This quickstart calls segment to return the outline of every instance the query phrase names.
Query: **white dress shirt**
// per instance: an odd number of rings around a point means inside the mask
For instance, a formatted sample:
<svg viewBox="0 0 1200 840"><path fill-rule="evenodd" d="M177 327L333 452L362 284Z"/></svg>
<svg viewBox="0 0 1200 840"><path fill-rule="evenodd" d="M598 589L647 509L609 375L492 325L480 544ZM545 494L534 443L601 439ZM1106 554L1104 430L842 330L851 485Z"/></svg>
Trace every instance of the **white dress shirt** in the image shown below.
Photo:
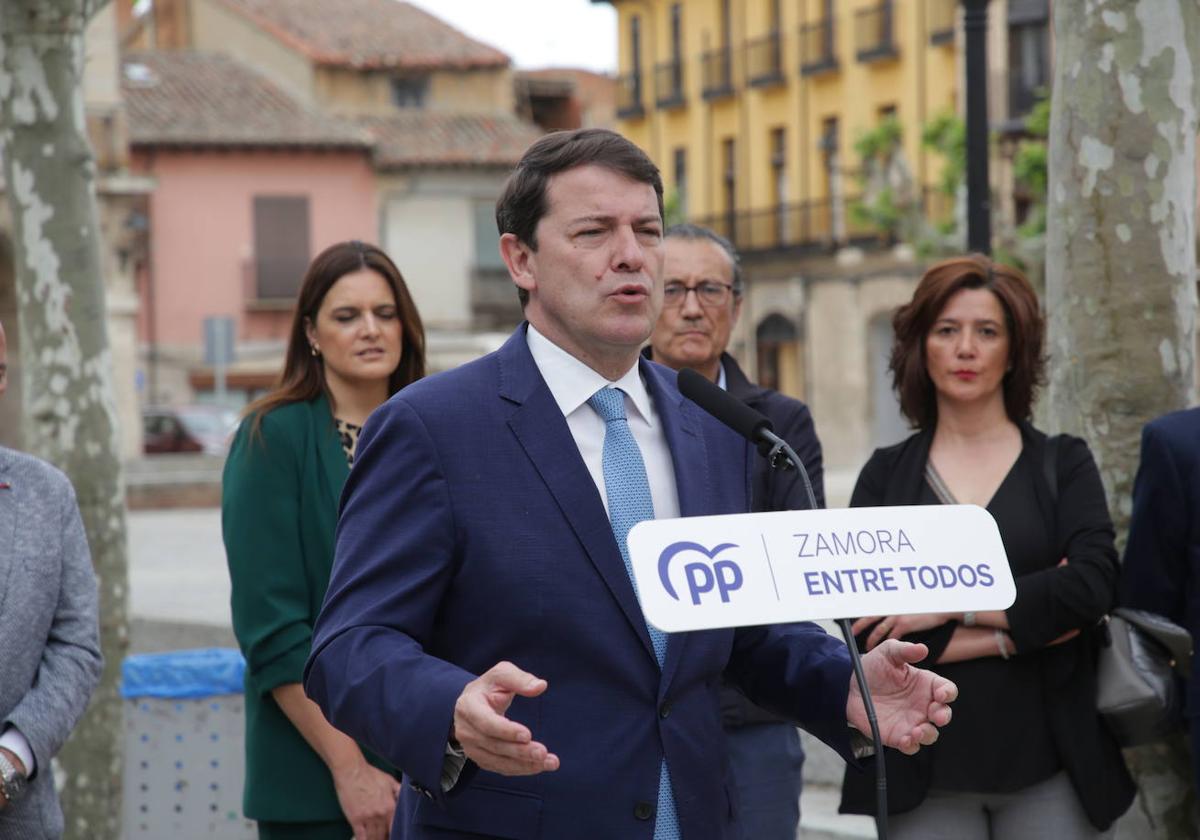
<svg viewBox="0 0 1200 840"><path fill-rule="evenodd" d="M19 758L24 766L26 777L32 776L36 769L36 762L32 749L24 735L15 727L15 726L8 724L0 736L0 748L7 749Z"/></svg>
<svg viewBox="0 0 1200 840"><path fill-rule="evenodd" d="M527 334L528 347L536 365L564 416L586 467L598 490L607 514L608 503L603 472L602 457L606 423L586 402L597 391L607 386L617 387L624 392L627 419L645 464L656 519L679 517L679 505L673 461L660 420L640 374L637 362L619 379L611 382L545 337L530 324Z"/></svg>
<svg viewBox="0 0 1200 840"><path fill-rule="evenodd" d="M606 423L586 402L597 391L607 386L619 387L625 394L626 415L645 464L656 519L679 517L679 504L673 461L659 418L639 372L637 362L618 380L611 382L528 325L527 344L536 365L563 416L608 514L608 505L602 460ZM466 760L465 753L460 748L447 743L445 750L442 775L442 791L450 791L457 783Z"/></svg>

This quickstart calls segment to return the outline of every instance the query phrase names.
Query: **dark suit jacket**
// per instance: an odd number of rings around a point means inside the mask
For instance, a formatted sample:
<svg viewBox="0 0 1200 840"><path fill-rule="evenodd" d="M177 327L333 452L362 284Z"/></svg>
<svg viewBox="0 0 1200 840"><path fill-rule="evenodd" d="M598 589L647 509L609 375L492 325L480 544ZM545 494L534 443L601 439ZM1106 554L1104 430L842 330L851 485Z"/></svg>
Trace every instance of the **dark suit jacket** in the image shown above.
<svg viewBox="0 0 1200 840"><path fill-rule="evenodd" d="M1188 628L1194 640L1200 641L1200 407L1164 415L1143 428L1140 463L1133 490L1133 509L1121 578L1120 599L1123 605L1154 611ZM1192 726L1200 726L1200 655L1194 656L1188 688L1187 713L1193 720Z"/></svg>
<svg viewBox="0 0 1200 840"><path fill-rule="evenodd" d="M1106 828L1129 807L1135 791L1117 744L1100 719L1096 709L1096 635L1089 631L1061 645L1045 646L1070 629L1092 626L1113 606L1116 581L1116 559L1112 529L1100 476L1084 440L1063 435L1057 449L1057 505L1053 500L1043 470L1046 436L1025 422L1021 426L1023 443L1036 477L1025 491L1033 495L1056 549L1043 568L1016 576L1016 600L1007 612L1018 655L1037 657L1043 694L1047 698L1046 717L1059 758L1094 826ZM926 430L892 446L876 450L859 475L850 506L908 505L920 503L933 430ZM889 811L902 812L915 808L925 799L937 746L909 757L886 749ZM874 814L874 793L868 774L846 773L843 785L842 811ZM931 662L941 655L956 624L950 622L930 631L905 638L929 644ZM995 750L1015 747L987 741L986 723L958 720L950 726L979 726L980 749ZM1064 574L1055 567L1061 557L1069 558L1071 574Z"/></svg>
<svg viewBox="0 0 1200 840"><path fill-rule="evenodd" d="M393 829L393 838L651 838L660 762L666 753L683 833L690 840L734 837L735 819L716 691L725 666L755 698L794 717L843 752L849 752L845 713L850 670L844 647L821 632L759 628L672 634L661 672L602 503L562 415L531 357L522 326L496 354L407 387L373 415L362 432L356 464L344 494L334 570L306 673L306 689L334 724L374 747L431 794L426 799L406 785ZM443 754L457 698L468 681L503 659L548 680L549 689L537 699L516 698L507 715L523 723L561 759L560 771L526 777L505 777L469 767L448 796L440 793ZM672 372L643 360L641 370L671 449L682 515L743 512L749 507L748 445L679 395Z"/></svg>
<svg viewBox="0 0 1200 840"><path fill-rule="evenodd" d="M733 357L726 353L720 359L725 372L727 391L767 417L771 422L775 432L794 449L806 467L818 507L825 507L822 452L810 411L803 402L750 382ZM809 510L810 503L799 473L793 470L772 469L766 458L755 456L753 463L752 494L752 511ZM763 710L752 703L737 689L727 685L722 688L722 720L726 727L779 722L780 718Z"/></svg>
<svg viewBox="0 0 1200 840"><path fill-rule="evenodd" d="M771 421L775 432L793 448L806 466L818 507L825 507L822 452L811 414L807 406L801 401L750 382L733 357L725 353L721 361L725 371L727 391L764 415ZM754 511L806 510L811 506L799 475L796 471L773 470L764 458L756 458L754 465L752 503Z"/></svg>
<svg viewBox="0 0 1200 840"><path fill-rule="evenodd" d="M250 438L250 419L244 420L233 441L223 474L222 529L232 584L231 606L234 630L247 664L245 675L246 740L245 814L258 820L321 821L343 817L328 768L277 706L270 692L279 685L300 682L312 639L312 629L324 595L332 565L337 500L349 471L327 400L323 396L311 402L298 402L276 408L263 417L260 437Z"/></svg>

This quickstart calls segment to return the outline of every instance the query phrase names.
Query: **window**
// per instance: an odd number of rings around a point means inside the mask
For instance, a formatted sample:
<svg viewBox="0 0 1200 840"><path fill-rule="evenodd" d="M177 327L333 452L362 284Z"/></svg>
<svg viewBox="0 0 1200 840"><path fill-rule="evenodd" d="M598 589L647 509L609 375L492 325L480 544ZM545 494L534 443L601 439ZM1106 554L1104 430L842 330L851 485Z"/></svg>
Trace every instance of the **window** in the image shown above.
<svg viewBox="0 0 1200 840"><path fill-rule="evenodd" d="M640 17L634 15L630 20L630 30L631 70L634 76L640 78L641 72Z"/></svg>
<svg viewBox="0 0 1200 840"><path fill-rule="evenodd" d="M682 3L673 3L670 9L671 49L672 59L676 62L680 62L682 58Z"/></svg>
<svg viewBox="0 0 1200 840"><path fill-rule="evenodd" d="M736 150L734 138L727 138L722 141L723 182L724 190L724 210L731 215L736 211Z"/></svg>
<svg viewBox="0 0 1200 840"><path fill-rule="evenodd" d="M477 200L474 205L474 229L475 265L476 269L497 270L505 270L505 265L499 251L499 233L496 225L494 200Z"/></svg>
<svg viewBox="0 0 1200 840"><path fill-rule="evenodd" d="M770 137L772 180L774 195L774 204L779 205L785 204L787 199L786 164L786 129L782 127L771 129Z"/></svg>
<svg viewBox="0 0 1200 840"><path fill-rule="evenodd" d="M396 76L391 79L391 89L393 104L400 108L423 108L427 98L429 86L429 78L426 74L417 76Z"/></svg>
<svg viewBox="0 0 1200 840"><path fill-rule="evenodd" d="M1050 77L1049 30L1047 19L1023 22L1009 26L1009 118L1024 117L1037 101L1039 91L1048 88Z"/></svg>
<svg viewBox="0 0 1200 840"><path fill-rule="evenodd" d="M686 219L688 215L688 200L686 148L679 147L674 150L673 157L673 167L674 181L678 205L678 213L681 219Z"/></svg>
<svg viewBox="0 0 1200 840"><path fill-rule="evenodd" d="M771 153L770 163L772 174L773 203L775 210L775 246L781 246L789 240L787 203L788 199L786 160L786 129L782 127L771 129L770 143Z"/></svg>
<svg viewBox="0 0 1200 840"><path fill-rule="evenodd" d="M259 300L272 300L292 298L297 294L310 259L310 239L309 200L307 196L254 196L253 202L255 289Z"/></svg>

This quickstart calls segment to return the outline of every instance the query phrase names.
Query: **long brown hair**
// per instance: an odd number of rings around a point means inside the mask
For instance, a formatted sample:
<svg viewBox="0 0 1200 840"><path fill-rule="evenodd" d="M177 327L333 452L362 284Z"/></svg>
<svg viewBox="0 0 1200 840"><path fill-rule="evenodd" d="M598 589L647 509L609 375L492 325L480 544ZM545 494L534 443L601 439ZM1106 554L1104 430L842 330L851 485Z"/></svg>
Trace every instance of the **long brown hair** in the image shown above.
<svg viewBox="0 0 1200 840"><path fill-rule="evenodd" d="M935 388L928 374L925 355L925 341L930 329L952 296L962 289L986 289L995 295L1004 311L1009 340L1009 369L1003 379L1002 385L1006 414L1013 421L1029 419L1036 390L1043 383L1045 363L1043 352L1045 326L1034 290L1023 274L1015 268L995 262L980 253L943 260L929 268L922 277L909 303L898 310L893 319L894 338L889 367L902 412L918 430L936 426L937 409Z"/></svg>
<svg viewBox="0 0 1200 840"><path fill-rule="evenodd" d="M400 271L386 254L377 246L354 240L332 245L317 255L309 266L299 292L289 335L284 367L277 385L272 391L247 406L243 416L251 417L250 434L257 435L262 418L273 409L292 403L312 400L323 394L328 397L323 357L313 355L306 334L306 322L315 323L318 311L331 287L345 275L365 269L372 270L386 281L393 292L402 329L401 361L389 378L389 395L425 375L425 337L421 320Z"/></svg>

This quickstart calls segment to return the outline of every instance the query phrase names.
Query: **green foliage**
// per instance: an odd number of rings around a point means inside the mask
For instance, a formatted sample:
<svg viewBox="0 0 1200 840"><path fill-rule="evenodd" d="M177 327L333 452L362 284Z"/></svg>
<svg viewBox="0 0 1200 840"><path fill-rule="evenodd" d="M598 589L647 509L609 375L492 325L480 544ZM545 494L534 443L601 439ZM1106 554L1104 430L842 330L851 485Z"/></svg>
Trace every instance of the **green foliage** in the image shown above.
<svg viewBox="0 0 1200 840"><path fill-rule="evenodd" d="M1025 222L1017 228L1017 237L1028 240L1042 236L1046 230L1046 211L1048 184L1048 142L1051 109L1049 96L1042 90L1039 99L1026 119L1025 129L1031 137L1019 141L1014 157L1014 176L1017 182L1031 196L1032 204Z"/></svg>
<svg viewBox="0 0 1200 840"><path fill-rule="evenodd" d="M860 158L860 167L857 176L863 197L849 204L850 217L856 224L873 228L890 239L897 238L906 208L902 207L891 187L886 184L886 173L894 157L901 149L902 127L896 116L888 116L873 128L860 134L853 147Z"/></svg>
<svg viewBox="0 0 1200 840"><path fill-rule="evenodd" d="M887 116L876 127L861 134L854 145L855 150L864 163L871 160L886 162L899 147L902 140L902 127L898 119L894 116Z"/></svg>
<svg viewBox="0 0 1200 840"><path fill-rule="evenodd" d="M936 152L943 158L944 163L938 187L941 192L949 196L955 196L964 178L966 163L966 132L965 123L952 109L945 109L925 125L922 132L922 142L923 146Z"/></svg>
<svg viewBox="0 0 1200 840"><path fill-rule="evenodd" d="M677 224L685 223L687 219L683 209L681 198L677 189L673 189L664 196L664 228Z"/></svg>
<svg viewBox="0 0 1200 840"><path fill-rule="evenodd" d="M855 201L850 204L849 209L852 218L857 224L872 227L886 234L894 235L898 229L902 218L902 209L898 205L892 190L884 187L870 201Z"/></svg>

